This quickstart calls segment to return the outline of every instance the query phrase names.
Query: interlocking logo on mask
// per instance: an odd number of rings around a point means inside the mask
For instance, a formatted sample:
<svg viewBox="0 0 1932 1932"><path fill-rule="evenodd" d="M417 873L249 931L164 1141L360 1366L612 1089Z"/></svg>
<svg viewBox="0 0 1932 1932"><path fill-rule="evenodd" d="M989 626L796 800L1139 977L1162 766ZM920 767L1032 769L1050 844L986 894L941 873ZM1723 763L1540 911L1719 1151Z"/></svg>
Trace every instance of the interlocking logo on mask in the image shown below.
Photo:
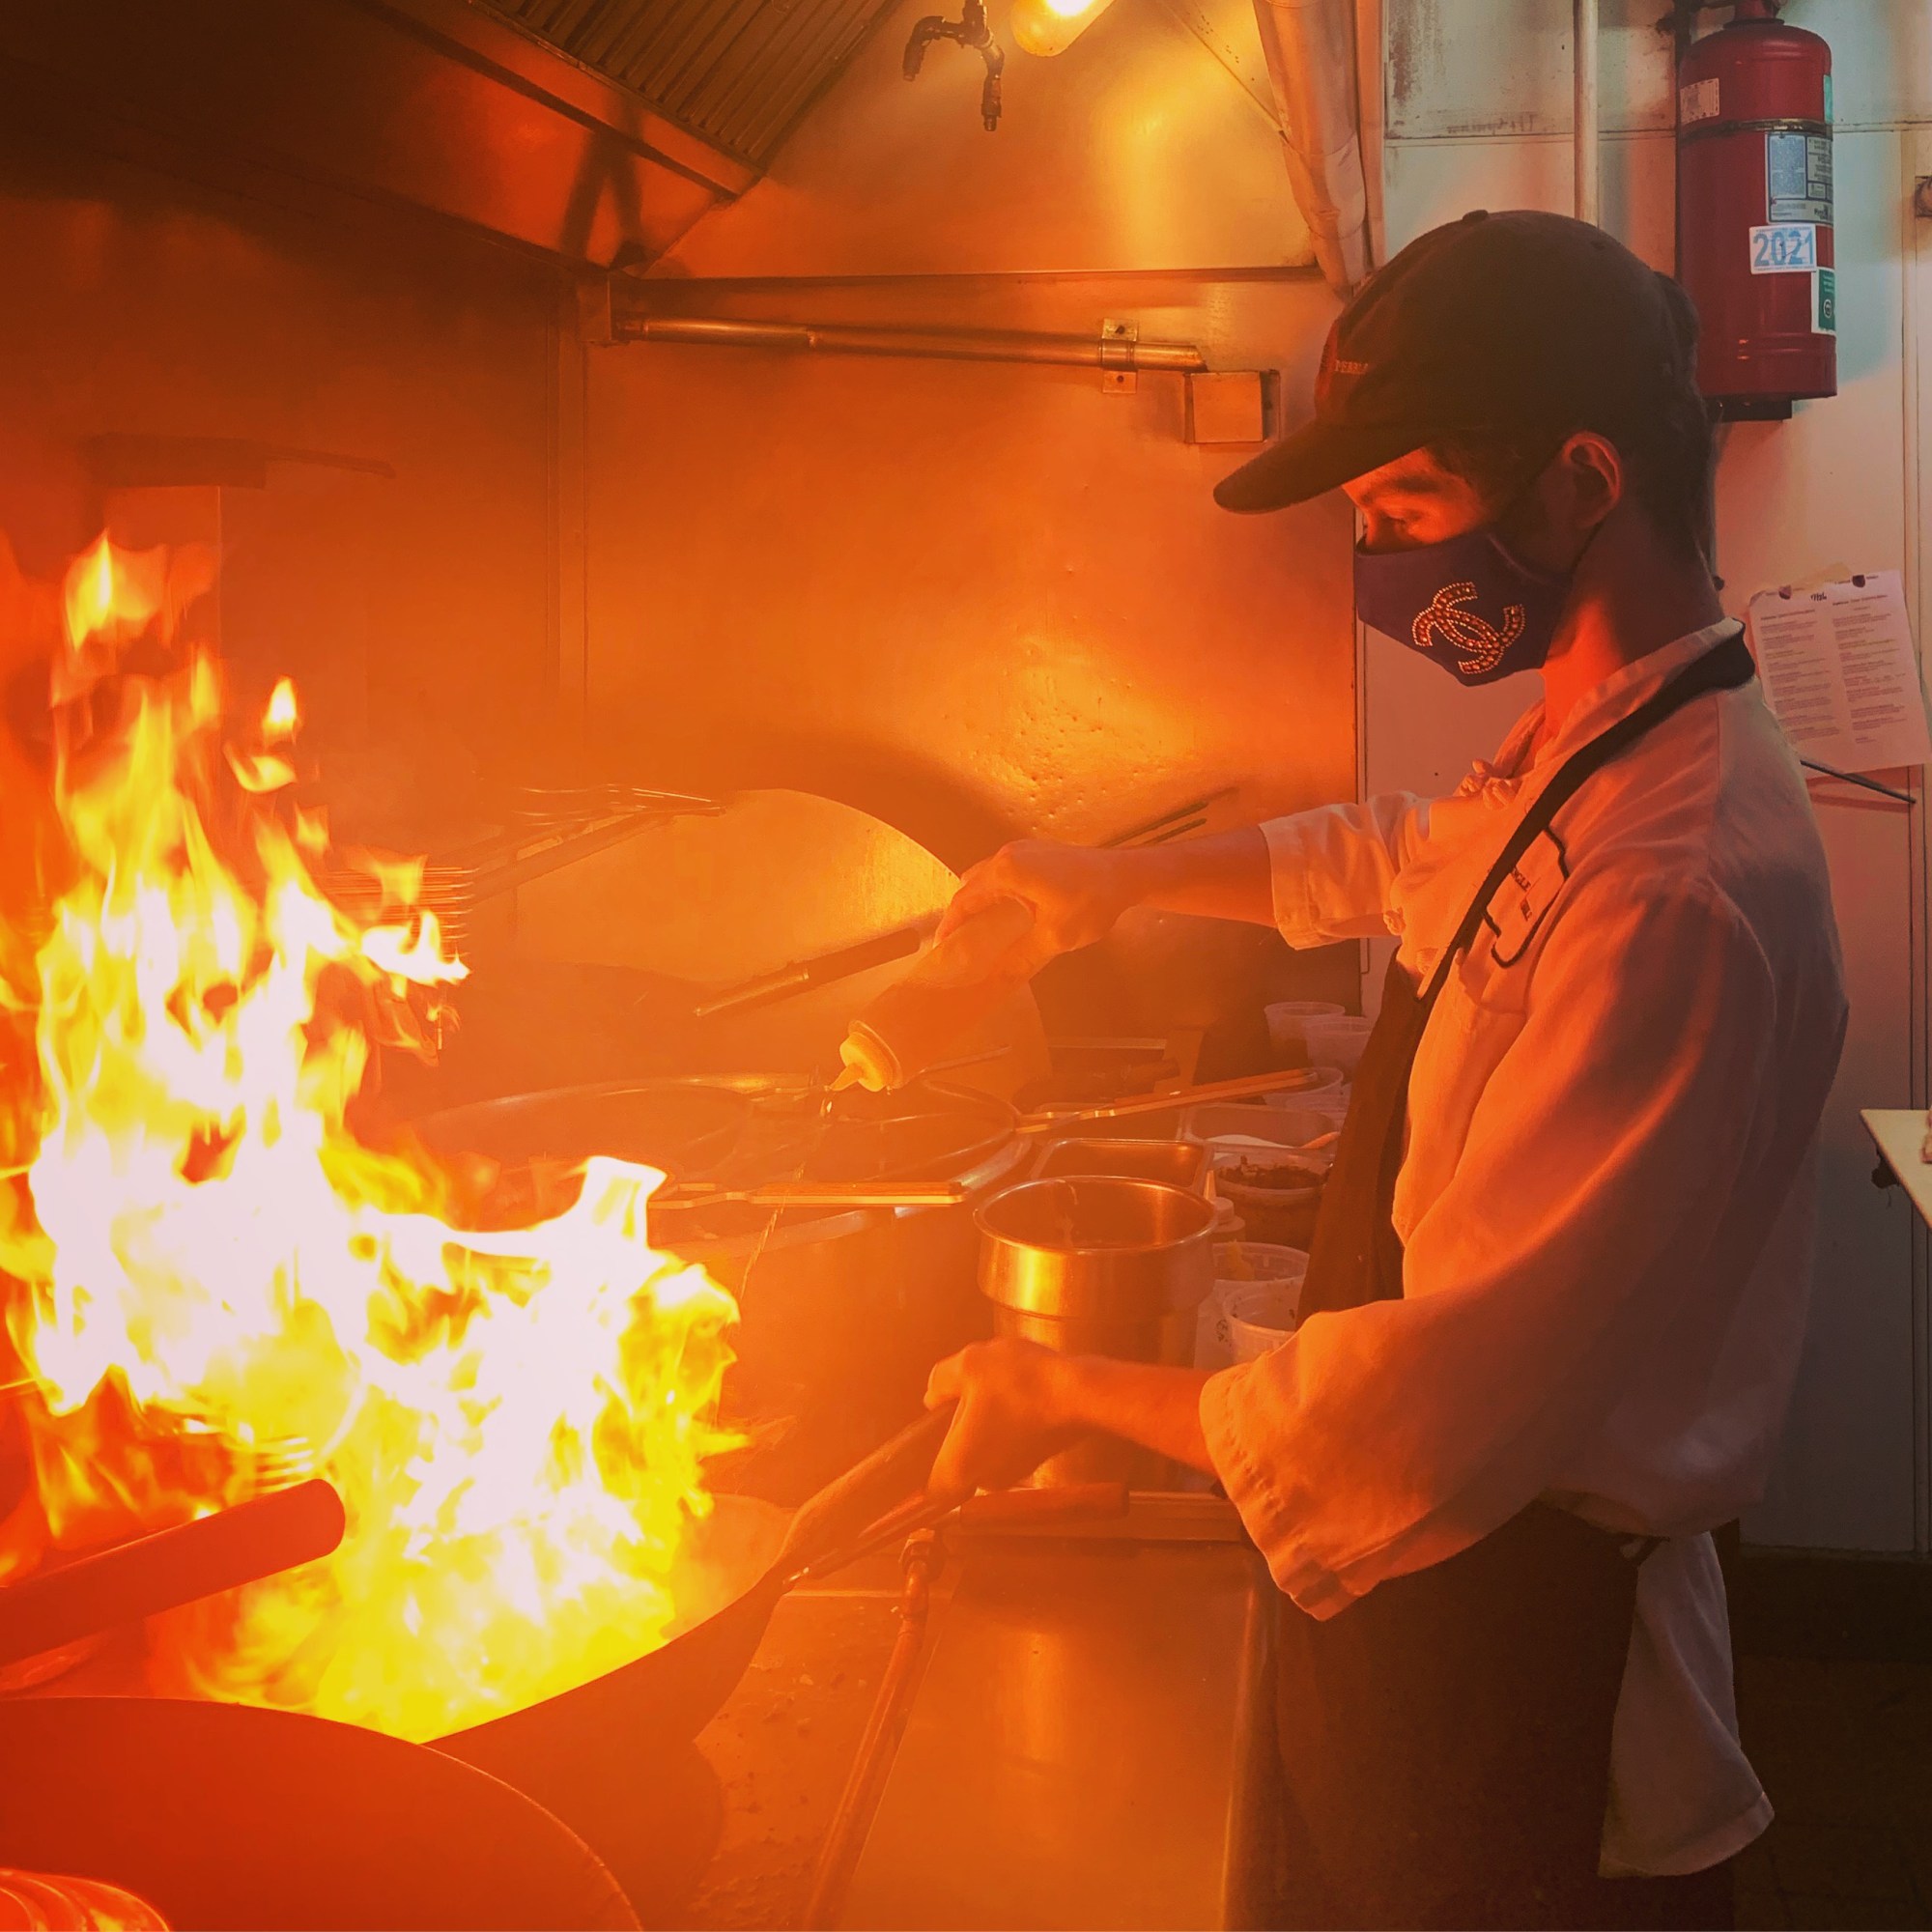
<svg viewBox="0 0 1932 1932"><path fill-rule="evenodd" d="M1499 632L1478 613L1466 608L1478 594L1475 583L1465 581L1443 586L1415 619L1411 631L1416 648L1427 651L1435 648L1438 641L1462 660L1461 668L1465 675L1480 676L1493 669L1522 631L1526 617L1522 605L1505 605L1503 630Z"/></svg>

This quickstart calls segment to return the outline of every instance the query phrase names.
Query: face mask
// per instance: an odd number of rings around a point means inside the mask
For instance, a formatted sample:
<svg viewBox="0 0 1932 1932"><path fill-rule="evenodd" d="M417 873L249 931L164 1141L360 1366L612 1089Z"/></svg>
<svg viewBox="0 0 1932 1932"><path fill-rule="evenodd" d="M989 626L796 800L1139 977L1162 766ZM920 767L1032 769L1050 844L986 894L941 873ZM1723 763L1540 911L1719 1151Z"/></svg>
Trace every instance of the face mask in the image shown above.
<svg viewBox="0 0 1932 1932"><path fill-rule="evenodd" d="M1482 685L1544 665L1568 598L1576 567L1551 575L1531 570L1511 554L1492 524L1441 542L1401 551L1371 553L1356 545L1353 571L1357 610L1364 623L1427 655L1465 685Z"/></svg>

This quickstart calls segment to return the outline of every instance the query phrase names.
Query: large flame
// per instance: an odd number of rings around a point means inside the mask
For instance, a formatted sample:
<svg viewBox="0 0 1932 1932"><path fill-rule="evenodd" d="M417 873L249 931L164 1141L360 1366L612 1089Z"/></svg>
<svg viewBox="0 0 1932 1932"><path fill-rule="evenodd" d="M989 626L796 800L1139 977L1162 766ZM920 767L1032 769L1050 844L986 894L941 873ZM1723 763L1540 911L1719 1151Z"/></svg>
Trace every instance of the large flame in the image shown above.
<svg viewBox="0 0 1932 1932"><path fill-rule="evenodd" d="M672 1616L668 1577L690 1520L708 1507L701 1479L734 1310L723 1289L649 1246L645 1205L661 1175L609 1158L589 1161L577 1204L554 1220L512 1233L455 1232L431 1164L362 1146L345 1123L371 1036L466 970L443 951L433 918L390 910L362 925L323 896L308 868L327 833L292 803L296 694L278 685L248 743L225 742L215 664L184 643L183 612L208 580L190 558L112 551L103 539L68 575L54 672L52 784L64 877L40 909L29 983L10 996L30 1064L7 1068L3 1130L19 1158L0 1201L0 1291L23 1369L37 1489L0 1538L0 1577L42 1556L198 1516L314 1461L343 1492L351 1528L335 1557L164 1622L156 1637L156 1685L283 1703L417 1738L442 1735L582 1680L651 1646ZM412 893L420 867L381 867L386 906Z"/></svg>

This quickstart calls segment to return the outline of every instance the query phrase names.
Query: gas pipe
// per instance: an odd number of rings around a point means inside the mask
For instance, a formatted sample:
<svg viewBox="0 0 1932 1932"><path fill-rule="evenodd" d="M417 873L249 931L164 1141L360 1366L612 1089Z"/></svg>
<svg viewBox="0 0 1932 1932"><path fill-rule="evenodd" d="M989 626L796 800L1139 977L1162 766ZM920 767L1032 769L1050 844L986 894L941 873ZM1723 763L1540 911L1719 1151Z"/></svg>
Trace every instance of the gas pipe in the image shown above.
<svg viewBox="0 0 1932 1932"><path fill-rule="evenodd" d="M1727 26L1689 45L1678 67L1677 196L1679 275L1694 301L1700 319L1699 384L1723 418L1762 419L1789 416L1793 400L1836 393L1831 49L1822 37L1777 19L1778 0L1740 0Z"/></svg>

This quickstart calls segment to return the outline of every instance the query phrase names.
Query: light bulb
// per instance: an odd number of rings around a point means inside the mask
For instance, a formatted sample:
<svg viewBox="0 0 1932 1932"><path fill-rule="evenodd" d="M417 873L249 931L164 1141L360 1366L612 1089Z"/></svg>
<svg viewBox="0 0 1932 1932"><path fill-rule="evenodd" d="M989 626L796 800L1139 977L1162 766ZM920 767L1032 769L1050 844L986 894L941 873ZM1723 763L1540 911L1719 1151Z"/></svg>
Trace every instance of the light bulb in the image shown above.
<svg viewBox="0 0 1932 1932"><path fill-rule="evenodd" d="M1109 6L1112 0L1013 0L1009 19L1014 41L1022 50L1035 55L1048 56L1060 53L1085 31Z"/></svg>

